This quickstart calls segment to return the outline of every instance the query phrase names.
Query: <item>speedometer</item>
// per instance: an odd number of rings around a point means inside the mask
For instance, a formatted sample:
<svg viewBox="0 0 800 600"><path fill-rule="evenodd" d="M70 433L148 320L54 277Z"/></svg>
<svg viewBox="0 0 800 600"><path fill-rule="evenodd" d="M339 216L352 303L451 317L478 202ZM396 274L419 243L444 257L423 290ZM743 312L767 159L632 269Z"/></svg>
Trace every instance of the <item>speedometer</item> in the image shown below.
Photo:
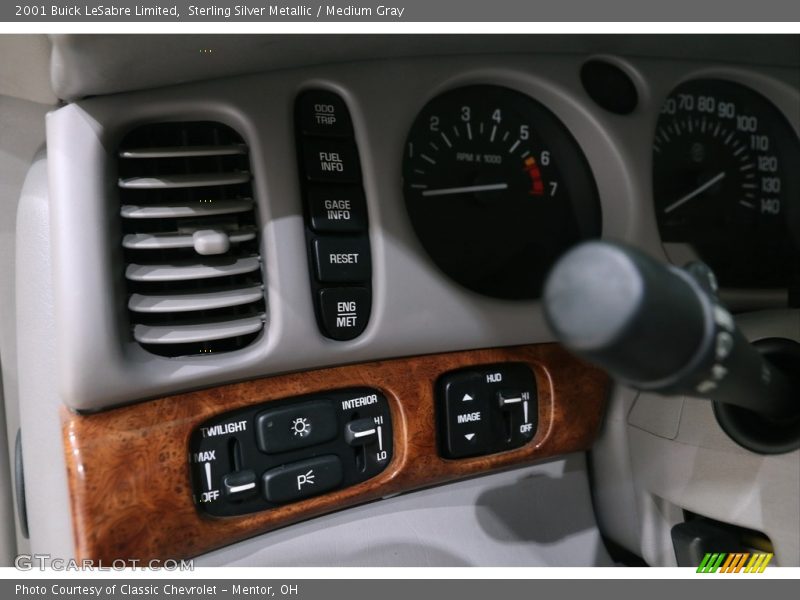
<svg viewBox="0 0 800 600"><path fill-rule="evenodd" d="M564 125L546 107L521 93L500 86L480 85L453 89L432 99L421 111L410 130L404 150L403 172L405 201L415 232L435 264L455 281L477 292L494 297L517 299L538 297L546 273L560 254L579 240L600 235L600 214L598 194L591 171L578 145Z"/></svg>
<svg viewBox="0 0 800 600"><path fill-rule="evenodd" d="M684 244L713 268L721 285L728 287L780 288L788 286L798 269L796 239L800 193L800 146L796 132L786 118L769 100L751 89L729 81L704 79L690 81L675 88L664 104L657 125L653 147L653 179L655 207L662 241L668 244Z"/></svg>

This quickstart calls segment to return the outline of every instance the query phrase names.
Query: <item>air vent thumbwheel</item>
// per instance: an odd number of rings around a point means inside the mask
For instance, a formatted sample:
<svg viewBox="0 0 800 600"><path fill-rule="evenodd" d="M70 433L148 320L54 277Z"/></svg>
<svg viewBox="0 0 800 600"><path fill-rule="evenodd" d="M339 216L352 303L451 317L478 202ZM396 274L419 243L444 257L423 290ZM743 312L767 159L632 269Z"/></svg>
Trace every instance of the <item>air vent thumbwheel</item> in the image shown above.
<svg viewBox="0 0 800 600"><path fill-rule="evenodd" d="M265 311L258 224L252 189L248 149L242 138L228 126L212 122L167 122L144 125L129 133L122 141L118 155L120 209L128 311L133 339L151 353L169 357L207 354L237 350L253 342L264 327Z"/></svg>

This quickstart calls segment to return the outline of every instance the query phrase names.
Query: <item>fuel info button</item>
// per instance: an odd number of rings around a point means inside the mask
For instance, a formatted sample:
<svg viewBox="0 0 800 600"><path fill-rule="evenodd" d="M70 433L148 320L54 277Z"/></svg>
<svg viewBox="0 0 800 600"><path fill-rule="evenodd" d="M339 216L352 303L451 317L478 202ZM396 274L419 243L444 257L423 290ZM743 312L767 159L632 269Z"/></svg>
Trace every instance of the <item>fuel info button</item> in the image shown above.
<svg viewBox="0 0 800 600"><path fill-rule="evenodd" d="M362 287L346 288L323 288L319 293L321 323L324 334L332 339L341 341L353 339L362 333L368 321L371 307L370 291Z"/></svg>
<svg viewBox="0 0 800 600"><path fill-rule="evenodd" d="M303 144L303 153L307 179L316 182L357 183L361 180L357 154L355 148L351 143L338 140L312 140Z"/></svg>

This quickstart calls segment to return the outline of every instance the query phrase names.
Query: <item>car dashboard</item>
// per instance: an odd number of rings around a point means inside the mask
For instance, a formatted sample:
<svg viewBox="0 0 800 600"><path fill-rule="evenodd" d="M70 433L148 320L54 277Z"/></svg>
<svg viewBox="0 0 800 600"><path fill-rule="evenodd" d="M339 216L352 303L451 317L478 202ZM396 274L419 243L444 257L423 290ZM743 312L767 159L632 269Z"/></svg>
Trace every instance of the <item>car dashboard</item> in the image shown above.
<svg viewBox="0 0 800 600"><path fill-rule="evenodd" d="M602 238L636 248L659 261L679 265L700 259L716 271L721 297L750 339L778 336L800 341L797 255L800 142L800 42L790 36L335 36L54 36L52 69L53 90L61 100L46 116L46 143L30 165L19 201L16 230L16 315L19 411L30 549L99 560L195 557L200 565L614 565L634 556L655 567L676 565L671 528L697 517L756 532L771 543L778 565L800 563L799 450L756 454L730 439L717 423L710 403L688 396L662 396L620 385L558 345L542 309L542 287L556 259L580 241Z"/></svg>

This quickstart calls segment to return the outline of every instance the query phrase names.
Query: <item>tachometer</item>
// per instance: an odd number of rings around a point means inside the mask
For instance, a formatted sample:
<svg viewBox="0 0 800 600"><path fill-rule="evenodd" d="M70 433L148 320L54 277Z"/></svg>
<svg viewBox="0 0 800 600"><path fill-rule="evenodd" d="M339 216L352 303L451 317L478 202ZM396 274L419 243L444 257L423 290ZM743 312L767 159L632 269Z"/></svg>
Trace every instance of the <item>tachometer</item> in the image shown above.
<svg viewBox="0 0 800 600"><path fill-rule="evenodd" d="M759 93L736 83L719 80L694 80L681 85L671 93L664 104L658 121L653 148L653 180L655 205L662 242L689 245L697 256L712 266L722 286L775 288L787 286L798 269L795 238L800 187L800 143L793 127L776 107Z"/></svg>
<svg viewBox="0 0 800 600"><path fill-rule="evenodd" d="M577 241L600 235L600 207L595 181L580 148L565 126L544 106L525 95L503 87L483 85L453 89L432 99L417 116L406 141L403 166L405 200L415 231L434 262L451 278L468 288L490 296L513 299L538 297L546 272L558 256Z"/></svg>

